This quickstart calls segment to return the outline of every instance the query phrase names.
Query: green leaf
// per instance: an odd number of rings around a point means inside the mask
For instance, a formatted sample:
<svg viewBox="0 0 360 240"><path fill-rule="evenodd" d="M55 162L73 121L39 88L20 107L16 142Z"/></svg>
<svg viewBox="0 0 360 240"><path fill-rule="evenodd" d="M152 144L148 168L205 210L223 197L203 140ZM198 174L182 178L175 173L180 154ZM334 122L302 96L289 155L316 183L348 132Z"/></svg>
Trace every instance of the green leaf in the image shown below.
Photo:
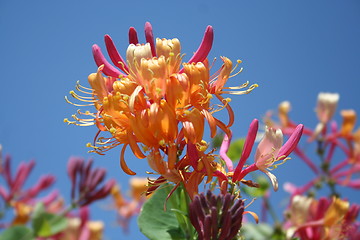
<svg viewBox="0 0 360 240"><path fill-rule="evenodd" d="M180 228L176 217L173 211L171 211L171 207L169 203L167 203L166 211L164 211L164 204L169 193L173 187L172 185L163 185L157 190L153 194L145 203L138 218L138 225L142 233L151 240L182 240L186 238L183 232Z"/></svg>
<svg viewBox="0 0 360 240"><path fill-rule="evenodd" d="M44 237L48 237L58 233L64 230L67 226L67 218L63 216L52 214L45 211L43 204L42 205L41 203L36 205L34 210L32 222L32 226L34 230L35 236Z"/></svg>
<svg viewBox="0 0 360 240"><path fill-rule="evenodd" d="M266 224L261 224L263 223L257 224L253 224L247 223L249 224L244 224L241 228L241 235L245 237L246 240L265 240L272 239L271 237L273 233L274 230L273 229L270 225Z"/></svg>
<svg viewBox="0 0 360 240"><path fill-rule="evenodd" d="M239 160L243 150L244 142L245 144L245 139L243 138L239 138L241 139L237 139L233 141L232 141L229 147L227 154L229 158L233 161L235 161Z"/></svg>
<svg viewBox="0 0 360 240"><path fill-rule="evenodd" d="M0 236L0 240L33 240L33 233L31 229L25 226L21 225L15 225L17 226L13 226L5 230Z"/></svg>

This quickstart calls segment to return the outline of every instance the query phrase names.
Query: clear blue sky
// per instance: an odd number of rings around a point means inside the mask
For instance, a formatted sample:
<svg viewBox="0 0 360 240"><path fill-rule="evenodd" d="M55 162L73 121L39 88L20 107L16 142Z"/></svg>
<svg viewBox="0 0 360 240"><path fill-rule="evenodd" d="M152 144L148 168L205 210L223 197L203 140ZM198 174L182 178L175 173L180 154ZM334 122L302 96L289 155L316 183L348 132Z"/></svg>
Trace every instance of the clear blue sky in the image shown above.
<svg viewBox="0 0 360 240"><path fill-rule="evenodd" d="M106 33L111 35L120 52L124 55L127 47L127 33L130 26L136 27L141 41L144 42L143 27L146 21L152 22L155 37L180 38L186 61L197 48L207 24L214 27L215 41L209 58L226 56L233 60L239 59L243 60L244 73L230 80L229 85L237 85L247 80L260 85L251 95L233 97L232 105L236 113L236 121L233 130L235 136L244 136L252 118L261 118L268 109L276 109L279 102L289 100L293 104L292 118L313 128L317 123L314 111L317 95L319 91L337 92L341 95L339 109L355 109L359 114L360 64L360 2L355 0L349 1L338 0L266 1L136 1L68 1L35 0L29 1L10 1L0 0L0 42L1 94L0 141L5 153L10 153L16 162L36 159L37 165L31 177L34 182L39 174L50 172L58 177L57 185L67 198L69 194L69 182L65 175L67 159L72 155L94 157L96 165L106 167L110 177L115 178L127 188L128 177L119 168L119 149L114 149L105 156L89 154L85 144L92 140L96 131L95 127L74 127L63 124L63 118L70 116L78 109L66 103L64 97L74 86L77 79L87 85L87 76L97 69L92 57L91 46L96 43L105 50L103 37ZM95 206L92 219L104 218L107 222L106 239L146 239L139 234L134 221L130 235L122 237L122 231L113 224L115 213L96 211L104 202ZM303 175L311 172L293 160L275 171L281 184L290 178L301 184ZM128 154L127 159L130 166L143 176L147 163Z"/></svg>

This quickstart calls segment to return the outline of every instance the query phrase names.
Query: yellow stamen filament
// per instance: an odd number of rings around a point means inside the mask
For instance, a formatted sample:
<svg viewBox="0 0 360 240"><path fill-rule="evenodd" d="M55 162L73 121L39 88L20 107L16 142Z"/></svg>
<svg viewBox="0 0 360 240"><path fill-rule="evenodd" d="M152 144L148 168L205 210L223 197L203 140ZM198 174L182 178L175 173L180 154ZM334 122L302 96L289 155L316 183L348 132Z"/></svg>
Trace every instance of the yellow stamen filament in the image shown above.
<svg viewBox="0 0 360 240"><path fill-rule="evenodd" d="M70 93L70 95L76 99L81 100L79 101L90 102L96 102L96 100L92 97L84 97L77 94L73 91L68 92ZM90 99L92 100L87 100Z"/></svg>
<svg viewBox="0 0 360 240"><path fill-rule="evenodd" d="M249 89L242 91L220 91L220 94L230 94L237 95L248 94L257 87L258 87L258 84L254 84L250 86Z"/></svg>
<svg viewBox="0 0 360 240"><path fill-rule="evenodd" d="M229 76L229 78L235 77L236 76L242 72L243 70L242 66L235 74ZM241 62L241 60L237 60L237 64L235 66L231 71L230 73L234 72L238 66Z"/></svg>
<svg viewBox="0 0 360 240"><path fill-rule="evenodd" d="M76 84L75 89L80 92L91 95L94 94L94 90L89 88L83 87L83 86L79 84L79 80ZM89 91L84 91L83 89L87 90ZM90 91L92 92L87 92Z"/></svg>
<svg viewBox="0 0 360 240"><path fill-rule="evenodd" d="M94 103L84 104L77 104L70 101L67 97L66 95L65 98L66 102L70 104L76 106L82 107L86 106L84 107L89 106L94 106Z"/></svg>

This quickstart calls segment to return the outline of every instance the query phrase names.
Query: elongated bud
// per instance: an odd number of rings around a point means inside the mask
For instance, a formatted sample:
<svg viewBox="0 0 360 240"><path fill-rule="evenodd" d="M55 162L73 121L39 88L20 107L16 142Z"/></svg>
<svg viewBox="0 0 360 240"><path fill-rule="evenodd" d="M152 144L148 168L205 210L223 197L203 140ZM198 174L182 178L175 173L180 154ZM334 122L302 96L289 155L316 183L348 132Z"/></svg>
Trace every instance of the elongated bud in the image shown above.
<svg viewBox="0 0 360 240"><path fill-rule="evenodd" d="M205 197L204 193L195 196L189 207L189 214L190 220L198 233L198 239L214 240L223 239L233 239L237 234L240 228L241 228L242 216L244 212L244 202L241 200L235 200L234 196L228 193L224 195L222 194L216 196L210 191L208 191Z"/></svg>

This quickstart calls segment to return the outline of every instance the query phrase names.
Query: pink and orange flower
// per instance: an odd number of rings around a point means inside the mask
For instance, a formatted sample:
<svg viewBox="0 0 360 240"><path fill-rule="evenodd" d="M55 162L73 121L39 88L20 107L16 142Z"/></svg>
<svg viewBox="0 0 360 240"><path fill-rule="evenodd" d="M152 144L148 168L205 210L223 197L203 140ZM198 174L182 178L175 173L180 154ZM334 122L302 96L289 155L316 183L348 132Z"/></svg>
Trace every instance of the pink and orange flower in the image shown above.
<svg viewBox="0 0 360 240"><path fill-rule="evenodd" d="M210 177L215 170L211 163L213 158L203 152L204 144L203 140L205 121L210 125L211 137L215 136L218 127L230 136L229 127L233 124L234 115L229 103L231 98L223 98L221 94L247 94L257 87L257 83L252 85L247 82L237 87L225 87L227 80L241 72L242 69L232 75L240 62L240 59L234 68L230 59L222 56L223 66L211 76L207 57L211 49L213 41L213 30L212 26L207 27L202 41L198 49L188 62L182 63L181 45L178 39L154 39L151 23L146 22L145 27L146 44L139 44L136 31L132 26L129 30L129 44L126 54L126 61L118 52L114 43L109 35L105 35L105 42L108 54L115 67L106 60L98 45L93 45L93 55L98 68L97 73L90 74L88 79L91 87L87 88L77 84L76 88L79 92L89 96L81 96L71 90L70 95L79 100L95 107L95 113L87 111L72 115L75 121L63 120L70 124L86 126L95 124L99 130L92 144L88 144L95 152L102 154L108 150L122 144L120 160L120 165L124 172L131 175L135 174L127 165L124 158L125 149L129 146L136 157L142 159L146 157L151 168L165 179L178 183L191 175L186 169L190 166L201 175L206 175ZM215 117L214 113L225 108L228 112L228 123L223 122ZM180 154L187 148L186 153L193 151L194 146L197 153L190 156ZM109 132L111 137L99 137L102 132ZM212 104L211 100L215 97L219 100L221 104ZM190 159L196 155L204 155L196 159ZM90 118L81 118L77 115L83 115ZM73 104L80 107L85 105Z"/></svg>

